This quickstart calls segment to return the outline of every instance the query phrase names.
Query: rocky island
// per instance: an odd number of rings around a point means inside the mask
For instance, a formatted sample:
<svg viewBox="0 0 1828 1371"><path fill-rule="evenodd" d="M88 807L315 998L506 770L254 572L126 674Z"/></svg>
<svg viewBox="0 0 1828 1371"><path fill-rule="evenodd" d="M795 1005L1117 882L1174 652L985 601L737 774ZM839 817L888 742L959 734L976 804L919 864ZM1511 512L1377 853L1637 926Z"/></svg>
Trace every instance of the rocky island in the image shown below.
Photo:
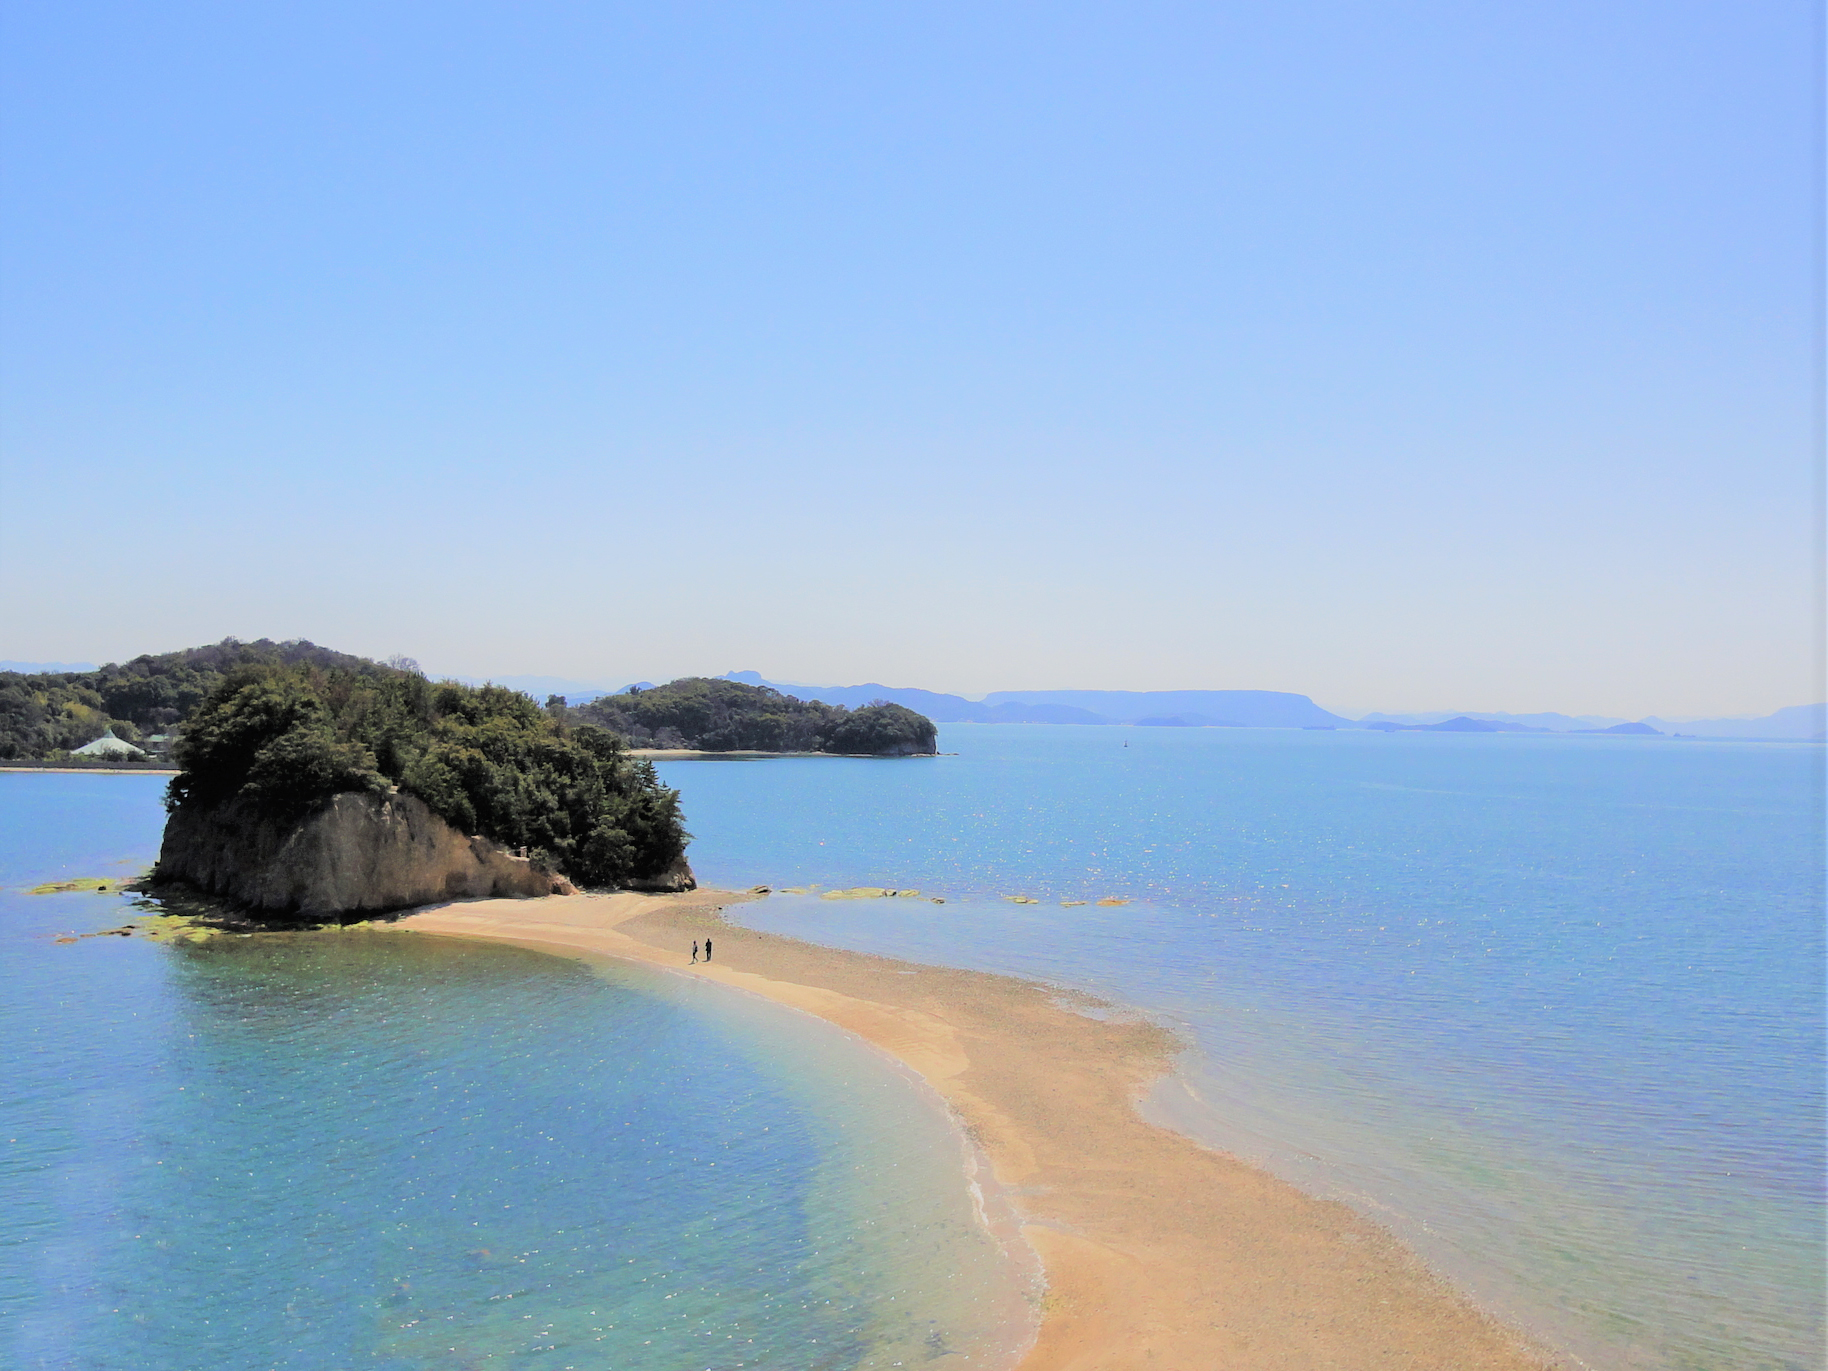
<svg viewBox="0 0 1828 1371"><path fill-rule="evenodd" d="M15 765L177 767L154 884L187 885L268 921L313 921L459 898L542 895L581 888L668 891L693 888L677 796L631 748L813 753L898 757L936 753L936 726L922 714L885 700L847 709L736 681L687 678L571 707L556 695L543 706L516 690L428 680L408 658L381 663L302 641L229 640L83 671L0 672L0 759Z"/></svg>
<svg viewBox="0 0 1828 1371"><path fill-rule="evenodd" d="M621 737L599 726L572 723L513 690L429 681L415 670L357 660L353 667L270 661L228 671L186 723L172 753L179 769L166 798L169 817L153 883L186 885L241 906L257 919L313 921L457 898L567 893L579 886L661 891L693 888L677 794L659 783L651 764L626 755Z"/></svg>

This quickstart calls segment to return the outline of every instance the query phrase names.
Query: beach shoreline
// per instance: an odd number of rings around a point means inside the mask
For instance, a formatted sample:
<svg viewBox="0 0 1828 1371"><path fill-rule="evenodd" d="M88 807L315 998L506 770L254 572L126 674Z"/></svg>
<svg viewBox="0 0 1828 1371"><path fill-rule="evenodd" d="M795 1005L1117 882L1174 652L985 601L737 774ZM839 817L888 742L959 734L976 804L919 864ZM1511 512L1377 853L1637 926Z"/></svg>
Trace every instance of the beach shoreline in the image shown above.
<svg viewBox="0 0 1828 1371"><path fill-rule="evenodd" d="M751 930L722 919L721 910L750 896L701 889L677 895L620 895L461 902L412 911L393 926L424 934L504 941L558 955L609 956L703 977L809 1012L854 1034L906 1065L935 1089L985 1160L1045 1271L1040 1326L1019 1371L1090 1371L1094 1368L1427 1368L1460 1371L1541 1371L1555 1360L1474 1306L1389 1233L1340 1202L1314 1198L1265 1172L1146 1120L1137 1108L1147 1090L1170 1071L1181 1043L1141 1016L1084 1013L1096 1002L1017 978L896 961ZM709 935L717 943L714 963L692 962L689 947Z"/></svg>
<svg viewBox="0 0 1828 1371"><path fill-rule="evenodd" d="M88 767L0 765L0 773L27 774L72 774L177 776L180 772L174 768L133 767L129 768L97 766Z"/></svg>

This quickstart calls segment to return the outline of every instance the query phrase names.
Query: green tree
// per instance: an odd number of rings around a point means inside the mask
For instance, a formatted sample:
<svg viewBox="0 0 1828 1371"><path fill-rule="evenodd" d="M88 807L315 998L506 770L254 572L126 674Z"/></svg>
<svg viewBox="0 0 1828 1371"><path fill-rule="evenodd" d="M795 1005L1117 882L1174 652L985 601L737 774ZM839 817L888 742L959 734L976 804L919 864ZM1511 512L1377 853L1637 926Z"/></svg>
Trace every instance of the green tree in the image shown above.
<svg viewBox="0 0 1828 1371"><path fill-rule="evenodd" d="M524 694L497 687L472 688L449 682L429 683L417 672L385 668L363 671L267 663L229 671L192 718L173 752L181 771L169 788L167 804L174 810L237 804L280 822L290 822L339 793L397 789L416 796L459 830L530 850L582 885L614 885L664 872L683 854L687 839L675 792L661 785L651 765L625 755L619 737L589 723L568 728Z"/></svg>
<svg viewBox="0 0 1828 1371"><path fill-rule="evenodd" d="M622 736L635 746L676 746L708 751L817 751L895 755L934 751L936 734L932 721L901 706L879 702L855 711L818 702L797 700L771 688L720 679L683 678L665 685L601 698L569 711L570 717L589 720Z"/></svg>

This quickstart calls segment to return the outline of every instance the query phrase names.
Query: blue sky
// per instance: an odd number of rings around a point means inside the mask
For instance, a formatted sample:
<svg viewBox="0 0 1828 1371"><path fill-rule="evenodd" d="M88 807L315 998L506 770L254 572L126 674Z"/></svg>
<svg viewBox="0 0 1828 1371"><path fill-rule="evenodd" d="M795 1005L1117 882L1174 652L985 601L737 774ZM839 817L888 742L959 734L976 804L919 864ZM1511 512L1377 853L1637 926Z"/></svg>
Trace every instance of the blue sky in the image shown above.
<svg viewBox="0 0 1828 1371"><path fill-rule="evenodd" d="M1803 3L1078 5L536 4L60 5L0 2L0 492L6 511L0 657L105 660L223 637L296 636L464 674L542 672L607 681L753 667L776 679L891 682L965 691L1046 687L1293 689L1343 710L1450 707L1646 714L1759 712L1820 697L1814 432L1818 107L1811 8Z"/></svg>

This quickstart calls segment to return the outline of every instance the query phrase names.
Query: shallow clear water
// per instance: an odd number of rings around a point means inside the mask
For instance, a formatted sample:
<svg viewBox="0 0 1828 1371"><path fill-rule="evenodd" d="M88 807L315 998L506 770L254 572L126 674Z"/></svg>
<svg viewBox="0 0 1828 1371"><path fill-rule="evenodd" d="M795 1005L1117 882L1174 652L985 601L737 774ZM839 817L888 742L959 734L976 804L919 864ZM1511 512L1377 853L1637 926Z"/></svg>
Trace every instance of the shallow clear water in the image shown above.
<svg viewBox="0 0 1828 1371"><path fill-rule="evenodd" d="M871 1050L810 1017L691 979L614 964L593 966L504 946L365 931L220 939L190 947L103 936L59 945L53 935L111 928L134 912L120 896L22 894L43 879L136 872L157 848L159 778L0 775L0 1018L8 1048L0 1115L0 1364L22 1368L157 1371L383 1368L831 1368L1002 1364L1023 1313L1022 1296L964 1181L962 1143L921 1086Z"/></svg>
<svg viewBox="0 0 1828 1371"><path fill-rule="evenodd" d="M773 899L734 911L744 922L837 945L1038 977L1100 993L1174 1021L1196 1049L1150 1104L1165 1120L1378 1216L1491 1306L1592 1365L1746 1371L1823 1365L1823 751L1818 745L1490 735L955 725L941 730L948 756L929 761L789 760L663 763L664 779L682 790L699 878L713 884L913 885L950 901ZM1058 903L1106 896L1135 901L1117 908Z"/></svg>

